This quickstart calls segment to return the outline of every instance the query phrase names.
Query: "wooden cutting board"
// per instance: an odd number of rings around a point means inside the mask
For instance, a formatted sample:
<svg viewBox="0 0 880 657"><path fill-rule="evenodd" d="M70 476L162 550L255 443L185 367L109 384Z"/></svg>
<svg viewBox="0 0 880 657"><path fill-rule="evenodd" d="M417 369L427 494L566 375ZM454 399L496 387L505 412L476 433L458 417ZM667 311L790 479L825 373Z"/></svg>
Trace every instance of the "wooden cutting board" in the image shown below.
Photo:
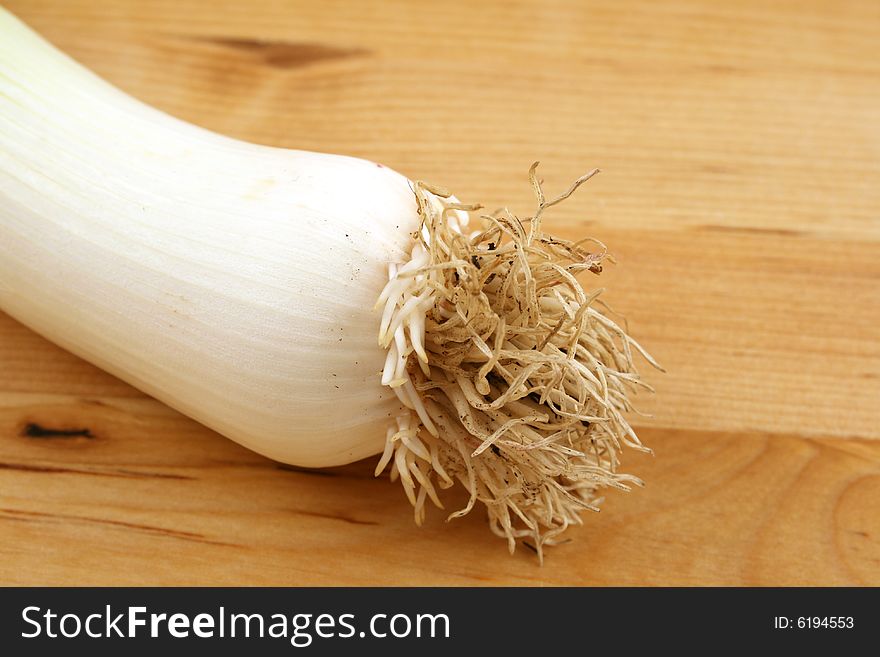
<svg viewBox="0 0 880 657"><path fill-rule="evenodd" d="M548 227L569 237L590 235L607 242L620 263L588 283L607 286L606 300L628 317L632 333L664 363L669 374L643 370L658 392L640 403L654 418L635 423L654 457L628 452L623 465L648 483L633 493L610 492L601 514L589 514L540 568L528 548L508 557L504 542L490 535L480 512L450 523L435 509L418 529L399 486L372 477L373 460L318 473L284 467L249 452L54 346L6 316L0 315L0 582L7 584L568 584L880 584L880 42L880 4L873 2L625 2L395 1L260 2L156 1L13 0L10 9L71 55L135 96L189 121L241 138L275 145L359 155L453 189L460 198L529 213L532 201L525 171L539 158L549 194L596 165L604 172L547 218ZM447 498L450 511L464 501L460 494Z"/></svg>

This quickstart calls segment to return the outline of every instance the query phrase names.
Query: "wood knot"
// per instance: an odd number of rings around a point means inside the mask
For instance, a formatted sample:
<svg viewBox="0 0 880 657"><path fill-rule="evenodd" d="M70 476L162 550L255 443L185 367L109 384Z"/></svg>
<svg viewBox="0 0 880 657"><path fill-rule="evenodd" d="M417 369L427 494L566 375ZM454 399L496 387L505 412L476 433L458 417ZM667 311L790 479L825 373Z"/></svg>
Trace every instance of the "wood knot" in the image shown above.
<svg viewBox="0 0 880 657"><path fill-rule="evenodd" d="M27 438L40 439L54 439L59 438L63 439L78 438L94 439L97 437L87 428L55 428L45 427L40 424L33 422L25 424L20 435Z"/></svg>

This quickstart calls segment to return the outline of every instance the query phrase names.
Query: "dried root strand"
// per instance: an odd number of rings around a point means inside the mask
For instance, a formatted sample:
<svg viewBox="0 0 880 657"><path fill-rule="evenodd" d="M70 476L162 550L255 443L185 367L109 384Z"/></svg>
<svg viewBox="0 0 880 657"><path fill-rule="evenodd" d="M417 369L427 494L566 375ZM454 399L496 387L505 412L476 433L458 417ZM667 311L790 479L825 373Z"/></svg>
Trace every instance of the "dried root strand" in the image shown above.
<svg viewBox="0 0 880 657"><path fill-rule="evenodd" d="M442 508L436 488L449 488L457 479L470 493L469 503L448 519L468 514L479 501L486 507L492 532L506 539L512 553L518 539L528 539L542 561L544 545L553 545L568 526L581 523L581 510L598 510L601 488L628 489L640 479L617 471L622 446L646 451L623 415L633 409L629 397L643 384L632 360L637 351L654 367L660 366L619 326L600 310L608 307L597 300L602 289L587 294L575 276L584 271L600 274L608 250L596 240L568 241L544 233L540 228L544 211L567 198L599 170L584 175L559 196L547 201L534 164L528 174L538 202L534 216L521 220L506 209L480 217L480 228L469 231L469 214L481 206L461 204L446 191L420 182L413 185L422 221L408 262L391 264L388 283L377 304L383 308L379 342L389 350L382 380L408 409L388 431L385 451L376 469L377 475L390 466L392 480L399 479L414 509L417 524L424 519L427 498ZM583 247L593 241L596 252Z"/></svg>

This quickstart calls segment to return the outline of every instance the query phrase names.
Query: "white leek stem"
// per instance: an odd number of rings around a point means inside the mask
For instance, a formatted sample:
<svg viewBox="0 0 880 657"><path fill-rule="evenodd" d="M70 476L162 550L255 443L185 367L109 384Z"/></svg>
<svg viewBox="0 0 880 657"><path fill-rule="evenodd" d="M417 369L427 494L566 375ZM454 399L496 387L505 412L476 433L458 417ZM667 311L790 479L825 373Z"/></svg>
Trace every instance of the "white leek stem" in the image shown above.
<svg viewBox="0 0 880 657"><path fill-rule="evenodd" d="M0 307L47 338L240 443L273 458L306 466L326 466L349 462L382 451L386 424L401 408L393 392L380 384L385 351L376 344L378 319L372 308L387 279L387 262L404 258L419 220L412 191L406 178L374 163L346 157L264 147L233 140L174 119L119 92L46 43L6 11L0 9Z"/></svg>

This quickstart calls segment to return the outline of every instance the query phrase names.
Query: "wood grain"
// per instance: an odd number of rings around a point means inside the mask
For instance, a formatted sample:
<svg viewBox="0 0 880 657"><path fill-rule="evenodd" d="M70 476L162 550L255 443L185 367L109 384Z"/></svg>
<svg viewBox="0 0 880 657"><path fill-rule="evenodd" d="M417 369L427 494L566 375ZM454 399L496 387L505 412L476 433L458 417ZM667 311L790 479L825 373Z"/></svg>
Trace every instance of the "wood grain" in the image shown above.
<svg viewBox="0 0 880 657"><path fill-rule="evenodd" d="M539 566L526 548L510 559L477 513L447 525L436 510L419 530L399 489L373 477L371 461L317 473L286 468L248 452L52 345L7 317L0 316L0 580L4 584L880 584L880 84L880 6L875 2L566 2L258 2L213 4L188 0L102 2L15 0L8 7L67 52L130 93L177 116L234 136L270 144L363 156L453 189L461 198L528 212L531 202L525 171L538 158L550 191L596 165L604 171L578 195L548 216L549 227L568 236L591 234L609 244L620 264L601 275L609 303L626 314L633 332L668 367L669 375L648 374L659 393L640 402L655 418L636 423L656 456L627 453L624 466L649 482L644 490L616 493Z"/></svg>

